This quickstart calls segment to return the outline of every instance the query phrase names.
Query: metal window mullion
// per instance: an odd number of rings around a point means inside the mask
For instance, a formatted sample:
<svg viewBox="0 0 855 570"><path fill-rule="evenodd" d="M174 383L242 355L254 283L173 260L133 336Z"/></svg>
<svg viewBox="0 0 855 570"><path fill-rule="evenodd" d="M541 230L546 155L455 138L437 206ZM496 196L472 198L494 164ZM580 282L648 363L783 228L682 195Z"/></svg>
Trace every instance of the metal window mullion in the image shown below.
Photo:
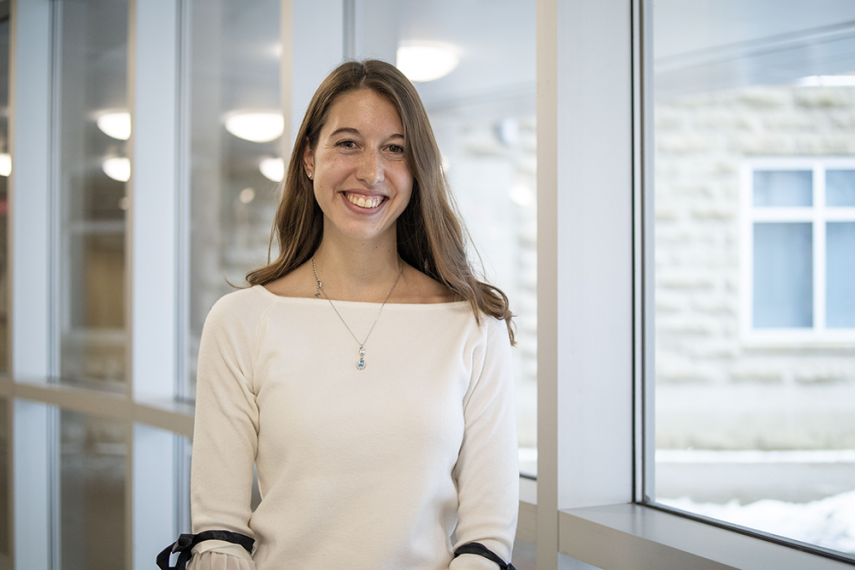
<svg viewBox="0 0 855 570"><path fill-rule="evenodd" d="M558 439L557 435L558 415L558 320L557 316L558 294L558 215L558 84L558 0L536 0L536 57L537 93L536 97L537 137L537 270L537 389L538 469L537 492L536 556L538 570L554 570L558 565Z"/></svg>
<svg viewBox="0 0 855 570"><path fill-rule="evenodd" d="M52 222L51 173L55 170L52 166L52 84L51 21L52 3L47 0L22 1L12 5L10 56L10 114L9 137L13 165L9 180L9 245L10 315L10 369L12 378L43 381L51 375L54 359L51 342L51 314L53 310L51 287L54 276L51 270Z"/></svg>
<svg viewBox="0 0 855 570"><path fill-rule="evenodd" d="M129 141L132 171L128 185L129 207L127 211L126 255L127 263L127 305L129 399L171 400L175 397L180 361L179 356L181 320L179 316L180 289L179 264L182 241L178 226L182 213L180 193L181 167L179 141L181 52L180 41L182 0L129 0L128 82L129 106L132 119L132 133ZM171 433L139 424L127 418L128 458L126 477L126 532L125 566L129 568L149 568L153 562L152 555L176 537L176 489L178 477L174 459L174 439Z"/></svg>
<svg viewBox="0 0 855 570"><path fill-rule="evenodd" d="M27 570L38 568L61 570L59 495L59 452L58 423L59 409L47 404L20 399L14 399L11 406L12 440L12 469L14 480L12 530L14 541L12 550L13 566L16 570Z"/></svg>
<svg viewBox="0 0 855 570"><path fill-rule="evenodd" d="M131 355L129 375L134 399L144 396L173 398L175 389L177 287L176 273L178 182L177 154L178 74L177 66L178 0L131 0L129 20L129 100L133 126L131 138L132 175L128 184L130 203L127 213L128 307Z"/></svg>
<svg viewBox="0 0 855 570"><path fill-rule="evenodd" d="M192 2L183 0L179 4L177 77L178 85L177 163L176 232L175 283L177 300L175 325L177 342L175 361L174 394L179 400L195 400L195 393L189 393L190 364L188 357L187 340L190 334L190 283L191 179L191 83L190 61L192 54Z"/></svg>
<svg viewBox="0 0 855 570"><path fill-rule="evenodd" d="M9 329L10 376L14 382L25 380L42 383L54 373L56 365L54 319L55 315L53 254L55 222L51 214L55 209L53 194L56 156L52 126L55 122L55 100L53 96L53 10L57 7L48 0L19 0L11 3L10 36L9 147L13 163L9 181ZM59 569L58 460L56 408L15 398L13 385L9 400L11 432L10 437L11 555L15 569L45 568Z"/></svg>
<svg viewBox="0 0 855 570"><path fill-rule="evenodd" d="M813 169L814 209L812 222L813 228L813 242L812 246L813 262L813 327L814 333L822 334L826 328L826 215L825 170L821 163L815 163Z"/></svg>
<svg viewBox="0 0 855 570"><path fill-rule="evenodd" d="M817 207L752 207L754 221L759 222L814 222L817 212Z"/></svg>
<svg viewBox="0 0 855 570"><path fill-rule="evenodd" d="M655 245L654 222L655 216L654 147L653 51L652 47L653 31L652 5L644 0L635 0L633 4L633 20L634 110L633 133L635 165L641 173L633 178L634 205L633 209L637 227L634 232L634 247L636 263L633 269L636 286L634 291L635 319L641 322L635 326L633 345L636 353L634 407L642 414L634 426L637 462L635 473L641 480L634 490L634 502L655 501L655 382L655 277L654 273Z"/></svg>
<svg viewBox="0 0 855 570"><path fill-rule="evenodd" d="M824 218L826 221L845 222L855 221L855 207L834 207L830 208L826 208L824 212Z"/></svg>
<svg viewBox="0 0 855 570"><path fill-rule="evenodd" d="M741 330L743 339L749 337L753 330L753 243L754 211L752 198L753 194L753 167L744 164L741 172L740 197L741 247L740 263L741 283Z"/></svg>

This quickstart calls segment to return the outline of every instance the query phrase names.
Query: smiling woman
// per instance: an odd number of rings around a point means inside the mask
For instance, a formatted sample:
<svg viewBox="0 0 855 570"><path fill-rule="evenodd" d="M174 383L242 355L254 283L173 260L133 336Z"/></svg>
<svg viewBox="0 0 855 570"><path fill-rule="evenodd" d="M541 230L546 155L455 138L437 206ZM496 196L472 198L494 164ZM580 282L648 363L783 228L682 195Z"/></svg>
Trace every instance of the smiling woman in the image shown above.
<svg viewBox="0 0 855 570"><path fill-rule="evenodd" d="M345 567L477 570L511 558L518 508L518 459L511 358L512 330L507 298L498 288L475 279L466 255L462 227L452 207L431 127L415 88L396 67L378 60L343 63L324 81L310 103L291 156L274 225L280 251L278 259L246 276L252 287L222 297L208 315L200 345L191 488L194 533L223 530L251 537L258 543L252 554L237 544L208 540L197 545L191 568L273 569L287 562L297 568ZM250 510L253 463L257 468L261 505Z"/></svg>

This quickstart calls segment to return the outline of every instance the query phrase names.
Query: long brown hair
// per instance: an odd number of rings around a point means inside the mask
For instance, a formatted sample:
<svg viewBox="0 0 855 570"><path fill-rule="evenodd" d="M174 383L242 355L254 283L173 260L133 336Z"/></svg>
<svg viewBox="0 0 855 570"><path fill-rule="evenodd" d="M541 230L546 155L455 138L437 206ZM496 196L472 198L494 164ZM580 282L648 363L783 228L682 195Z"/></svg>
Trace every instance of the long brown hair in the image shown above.
<svg viewBox="0 0 855 570"><path fill-rule="evenodd" d="M396 228L398 253L405 262L448 287L458 298L468 301L479 323L482 313L505 321L513 345L514 335L508 297L498 288L474 277L467 255L463 229L456 212L441 165L441 156L424 107L413 85L395 66L378 60L344 62L324 80L312 98L298 133L282 188L282 196L275 216L271 245L274 237L278 238L280 254L274 262L248 273L246 279L250 285L266 284L289 273L309 260L320 245L323 235L323 214L315 199L311 181L304 172L303 158L306 147L314 150L318 143L320 132L327 120L330 106L340 95L360 89L369 89L388 100L396 109L403 125L407 163L413 177L412 194L409 203L397 220Z"/></svg>

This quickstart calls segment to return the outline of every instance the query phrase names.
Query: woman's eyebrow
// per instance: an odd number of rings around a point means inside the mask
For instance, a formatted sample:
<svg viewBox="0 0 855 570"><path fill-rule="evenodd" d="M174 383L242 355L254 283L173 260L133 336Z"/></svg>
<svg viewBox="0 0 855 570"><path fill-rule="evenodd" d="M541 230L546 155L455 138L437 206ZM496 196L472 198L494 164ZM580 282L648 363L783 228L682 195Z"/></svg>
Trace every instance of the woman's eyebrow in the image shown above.
<svg viewBox="0 0 855 570"><path fill-rule="evenodd" d="M329 135L330 137L335 136L339 134L350 134L359 135L361 134L359 130L355 128L351 127L340 127L334 131ZM396 133L389 136L388 139L395 138L399 138L404 139L404 135Z"/></svg>
<svg viewBox="0 0 855 570"><path fill-rule="evenodd" d="M356 135L360 134L358 130L354 128L350 127L340 127L331 133L330 136L333 136L344 133L352 134L356 134Z"/></svg>

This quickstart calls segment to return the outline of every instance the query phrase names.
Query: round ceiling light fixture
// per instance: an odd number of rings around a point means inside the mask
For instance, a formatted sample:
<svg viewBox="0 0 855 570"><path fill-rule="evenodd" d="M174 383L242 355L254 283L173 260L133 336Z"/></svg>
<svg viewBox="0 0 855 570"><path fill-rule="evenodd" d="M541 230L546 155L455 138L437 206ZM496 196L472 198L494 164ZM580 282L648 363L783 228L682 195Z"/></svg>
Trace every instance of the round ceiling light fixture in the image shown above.
<svg viewBox="0 0 855 570"><path fill-rule="evenodd" d="M129 112L122 110L108 111L99 114L96 120L97 125L102 132L115 139L122 140L128 140L131 134L131 118Z"/></svg>
<svg viewBox="0 0 855 570"><path fill-rule="evenodd" d="M7 177L11 174L12 168L11 156L7 153L0 153L0 176Z"/></svg>
<svg viewBox="0 0 855 570"><path fill-rule="evenodd" d="M284 160L281 158L265 158L260 161L259 169L264 176L270 180L279 183L284 178L285 170Z"/></svg>
<svg viewBox="0 0 855 570"><path fill-rule="evenodd" d="M426 82L435 80L445 76L457 67L460 59L453 49L445 45L429 43L403 44L397 49L396 66L413 82Z"/></svg>
<svg viewBox="0 0 855 570"><path fill-rule="evenodd" d="M122 182L127 182L131 176L131 166L129 158L119 157L112 157L104 160L102 164L102 169L107 176L114 180Z"/></svg>
<svg viewBox="0 0 855 570"><path fill-rule="evenodd" d="M276 139L281 136L284 130L284 119L281 113L269 111L234 111L225 116L225 127L228 132L242 139L254 142L268 142Z"/></svg>

